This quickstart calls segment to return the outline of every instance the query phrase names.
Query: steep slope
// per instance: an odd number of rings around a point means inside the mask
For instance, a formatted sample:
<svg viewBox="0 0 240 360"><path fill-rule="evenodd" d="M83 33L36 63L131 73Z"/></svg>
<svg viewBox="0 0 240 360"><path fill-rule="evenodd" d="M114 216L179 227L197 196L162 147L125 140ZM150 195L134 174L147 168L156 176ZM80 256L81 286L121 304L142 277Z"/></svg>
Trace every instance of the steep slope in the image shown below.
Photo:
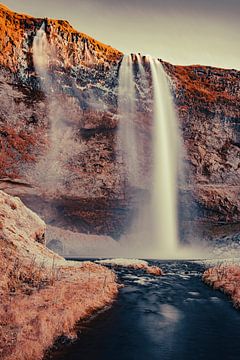
<svg viewBox="0 0 240 360"><path fill-rule="evenodd" d="M19 198L14 198L0 191L0 268L1 272L0 287L1 302L0 307L0 358L8 360L24 359L29 360L42 359L45 350L51 346L58 336L73 334L73 329L76 322L89 316L111 303L117 294L118 286L115 280L115 275L105 267L89 262L78 263L74 262L68 262L61 257L47 249L44 244L45 224L41 219L23 204Z"/></svg>
<svg viewBox="0 0 240 360"><path fill-rule="evenodd" d="M136 193L146 193L148 185L148 172L151 161L151 152L149 146L151 135L151 104L145 100L151 89L143 89L142 100L137 121L145 146L145 159L143 171L143 185L141 189L130 189L126 183L121 161L116 149L116 132L118 123L117 102L118 71L122 53L74 30L66 21L39 19L14 13L2 6L0 10L1 29L0 34L0 65L0 93L2 101L0 112L0 133L1 155L0 162L1 188L13 194L19 194L26 203L41 214L47 222L74 230L111 235L117 238L131 219L131 215L135 207ZM200 221L227 222L236 222L240 220L239 168L240 118L239 100L240 96L240 71L198 66L177 66L162 62L170 81L175 102L182 128L184 141L187 151L185 157L186 168L188 172L186 186L181 189L181 205L187 219L196 219ZM50 81L48 95L42 91L40 80L33 67L32 46L34 36L44 21L50 48L49 53L49 77ZM190 195L195 199L195 207L185 212ZM61 159L56 159L51 149L60 149ZM53 122L57 120L54 137L51 129Z"/></svg>

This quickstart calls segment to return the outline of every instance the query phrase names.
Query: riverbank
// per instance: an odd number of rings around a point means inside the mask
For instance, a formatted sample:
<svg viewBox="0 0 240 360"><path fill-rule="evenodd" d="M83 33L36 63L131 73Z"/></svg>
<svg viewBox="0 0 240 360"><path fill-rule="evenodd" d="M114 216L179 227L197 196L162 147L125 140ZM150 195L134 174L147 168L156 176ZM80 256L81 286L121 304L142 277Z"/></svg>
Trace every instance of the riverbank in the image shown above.
<svg viewBox="0 0 240 360"><path fill-rule="evenodd" d="M235 311L224 294L205 285L201 280L205 265L188 261L149 261L150 265L157 266L164 271L165 276L157 277L129 267L115 267L119 279L124 286L119 291L118 299L108 311L104 312L90 322L79 327L79 339L51 353L50 360L82 360L99 359L130 360L134 359L143 360L149 359L153 360L186 359L203 360L207 359L216 360L223 359L238 360L240 348L239 340L240 332L240 318L239 313Z"/></svg>
<svg viewBox="0 0 240 360"><path fill-rule="evenodd" d="M0 191L0 270L2 275L0 281L0 293L1 297L0 310L0 358L6 360L33 360L41 359L44 353L53 343L56 338L63 335L74 336L74 326L77 321L87 318L97 311L111 304L118 292L118 287L114 273L105 267L89 262L81 262L66 261L61 257L46 248L44 239L45 225L43 221L23 204L20 199L12 197Z"/></svg>
<svg viewBox="0 0 240 360"><path fill-rule="evenodd" d="M240 266L236 264L222 264L217 266L212 267L206 270L203 275L203 281L208 285L213 287L214 289L219 290L229 296L233 303L235 308L240 309Z"/></svg>

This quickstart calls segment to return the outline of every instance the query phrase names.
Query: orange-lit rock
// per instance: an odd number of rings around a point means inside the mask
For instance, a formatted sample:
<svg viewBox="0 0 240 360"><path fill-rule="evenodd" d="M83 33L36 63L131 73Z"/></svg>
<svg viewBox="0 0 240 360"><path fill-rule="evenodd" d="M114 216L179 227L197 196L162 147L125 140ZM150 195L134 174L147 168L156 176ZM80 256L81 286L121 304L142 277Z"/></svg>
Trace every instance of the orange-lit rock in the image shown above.
<svg viewBox="0 0 240 360"><path fill-rule="evenodd" d="M146 270L146 272L152 275L159 276L164 275L163 271L158 267L156 266L149 266Z"/></svg>
<svg viewBox="0 0 240 360"><path fill-rule="evenodd" d="M0 3L0 37L1 41L0 56L0 65L5 66L15 73L26 65L28 72L32 70L32 44L36 29L40 28L41 24L45 21L46 25L46 30L50 43L53 42L56 50L56 64L61 63L66 67L78 65L82 63L89 65L103 65L110 66L111 63L119 60L122 56L121 52L95 40L89 36L75 30L66 20L38 19L28 15L15 13ZM87 51L89 54L89 59L86 55Z"/></svg>
<svg viewBox="0 0 240 360"><path fill-rule="evenodd" d="M87 36L74 30L66 20L36 19L32 17L15 13L0 5L0 66L0 94L1 98L0 119L0 177L5 180L0 182L0 187L13 194L20 194L27 204L42 215L47 222L74 230L114 236L119 237L123 230L131 221L131 217L136 205L136 195L147 196L149 173L151 169L151 109L143 97L138 110L137 126L143 143L142 189L131 189L126 183L121 159L118 155L116 134L118 121L117 106L117 97L118 71L122 53ZM227 70L197 65L193 66L177 66L161 61L169 76L173 94L182 129L186 151L185 161L187 172L187 184L180 190L181 209L185 210L189 202L189 196L195 200L196 209L187 211L188 220L219 222L236 222L240 220L239 168L240 120L239 98L240 94L240 72L235 70ZM54 102L63 108L64 130L72 130L71 154L65 163L66 175L60 191L58 184L54 186L55 193L50 193L49 188L43 189L35 182L40 176L30 177L40 160L47 154L51 146L49 114L52 102L41 89L40 83L33 66L32 51L33 38L44 20L48 39L54 55L49 58L49 70L53 78ZM41 170L44 184L44 176L47 171ZM143 65L148 69L146 60ZM24 187L19 182L29 185Z"/></svg>
<svg viewBox="0 0 240 360"><path fill-rule="evenodd" d="M220 290L230 297L233 302L234 306L239 309L240 307L240 266L232 264L224 265L225 264L213 267L206 270L203 275L203 281L207 284L211 286L216 290Z"/></svg>

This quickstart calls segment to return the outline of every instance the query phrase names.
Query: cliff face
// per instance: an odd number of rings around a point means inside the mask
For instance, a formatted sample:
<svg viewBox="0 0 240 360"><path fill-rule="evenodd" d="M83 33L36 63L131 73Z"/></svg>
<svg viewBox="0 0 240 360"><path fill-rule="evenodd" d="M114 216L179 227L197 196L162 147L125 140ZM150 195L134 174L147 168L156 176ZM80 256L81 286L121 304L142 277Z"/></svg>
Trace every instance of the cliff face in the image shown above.
<svg viewBox="0 0 240 360"><path fill-rule="evenodd" d="M26 203L44 216L45 220L54 225L66 226L71 229L118 236L130 220L134 207L134 196L140 189L130 189L126 186L123 167L117 152L116 141L116 132L119 119L117 115L117 97L118 71L122 54L118 51L74 30L67 22L48 19L38 19L14 13L0 5L0 19L1 23L0 36L0 93L1 97L0 120L0 139L1 153L0 164L1 188L13 194L19 194ZM186 215L189 219L208 220L216 222L236 222L240 220L239 180L240 176L239 158L240 148L240 110L238 104L240 96L240 72L200 66L176 66L162 62L170 81L174 98L182 129L186 149L185 160L187 172L187 185L181 189L181 206L185 209L190 195L195 201L195 208ZM43 91L39 79L34 70L32 48L34 36L44 21L49 45L49 92ZM145 165L143 171L143 189L147 189L148 166L151 155L148 147L151 134L151 109L141 93L142 99L137 121L145 146ZM61 153L61 159L56 159L56 152ZM63 169L59 175L59 168Z"/></svg>
<svg viewBox="0 0 240 360"><path fill-rule="evenodd" d="M239 221L239 199L240 161L240 110L239 106L240 90L240 72L235 70L227 70L200 66L178 67L167 64L167 69L174 82L175 92L175 101L182 126L185 146L187 150L186 158L190 171L189 178L194 186L193 195L198 206L198 214L200 218L223 222L234 221Z"/></svg>
<svg viewBox="0 0 240 360"><path fill-rule="evenodd" d="M56 50L56 57L54 61L59 67L70 68L74 71L74 67L78 68L80 63L86 65L90 60L94 60L90 62L100 68L102 65L106 67L115 62L121 57L121 52L97 41L85 34L78 32L65 20L41 19L37 19L30 16L19 14L12 11L0 4L0 21L1 27L0 31L1 47L0 63L14 72L20 72L24 80L34 71L32 59L32 43L37 29L39 29L44 22L46 26L45 28L51 44L53 43Z"/></svg>

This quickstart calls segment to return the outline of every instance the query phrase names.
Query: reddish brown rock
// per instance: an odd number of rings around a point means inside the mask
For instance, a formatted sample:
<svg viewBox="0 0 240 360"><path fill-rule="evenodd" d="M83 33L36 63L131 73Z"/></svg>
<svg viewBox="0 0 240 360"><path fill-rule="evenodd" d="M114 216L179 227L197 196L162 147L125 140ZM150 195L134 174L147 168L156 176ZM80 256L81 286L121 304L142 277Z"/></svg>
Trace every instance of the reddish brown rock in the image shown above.
<svg viewBox="0 0 240 360"><path fill-rule="evenodd" d="M142 95L137 120L139 135L142 139L144 159L142 169L142 187L133 189L127 186L121 159L118 155L116 144L116 132L118 123L116 94L118 81L118 71L122 53L74 30L66 21L35 19L31 16L19 15L0 5L0 39L2 46L0 50L0 94L1 98L0 119L0 177L6 181L0 182L0 187L13 194L19 194L26 203L43 216L47 222L79 231L106 234L117 237L131 221L131 217L137 206L137 199L147 196L149 175L151 168L151 141L152 121L151 108ZM239 157L240 131L239 86L240 72L235 70L226 70L203 66L177 66L162 62L169 77L187 151L185 158L187 174L187 185L181 189L181 206L189 220L195 219L217 223L240 222L239 180L240 176ZM50 99L42 92L39 80L33 68L32 55L33 38L44 20L50 46L55 49L56 56L48 61L54 85L54 99L60 108L64 103L64 130L72 130L72 152L65 163L64 170L67 175L61 185L55 184L54 193L40 187L44 182L44 169L33 180L32 176L41 159L46 156L51 146L49 116ZM190 198L194 198L195 207L186 212ZM39 175L43 177L42 183L38 184ZM146 70L149 65L145 62Z"/></svg>
<svg viewBox="0 0 240 360"><path fill-rule="evenodd" d="M4 66L14 72L21 70L27 70L26 75L30 76L30 71L33 70L32 55L32 50L31 46L36 30L40 28L43 22L45 22L46 28L46 32L49 38L50 42L54 42L55 49L57 49L57 55L54 65L60 64L65 67L69 67L77 65L81 62L88 65L107 65L118 60L123 54L111 47L99 42L87 35L77 31L65 20L41 19L37 19L31 16L16 13L1 4L0 7L0 37L1 41L0 60L0 65ZM89 59L86 55L87 51L89 54Z"/></svg>
<svg viewBox="0 0 240 360"><path fill-rule="evenodd" d="M163 271L158 267L156 266L148 266L148 268L146 270L147 273L152 275L159 276L164 275Z"/></svg>
<svg viewBox="0 0 240 360"><path fill-rule="evenodd" d="M240 267L239 265L231 264L225 265L221 265L210 268L205 271L202 278L205 283L211 286L216 290L220 290L230 297L233 302L234 306L238 309L240 309Z"/></svg>

